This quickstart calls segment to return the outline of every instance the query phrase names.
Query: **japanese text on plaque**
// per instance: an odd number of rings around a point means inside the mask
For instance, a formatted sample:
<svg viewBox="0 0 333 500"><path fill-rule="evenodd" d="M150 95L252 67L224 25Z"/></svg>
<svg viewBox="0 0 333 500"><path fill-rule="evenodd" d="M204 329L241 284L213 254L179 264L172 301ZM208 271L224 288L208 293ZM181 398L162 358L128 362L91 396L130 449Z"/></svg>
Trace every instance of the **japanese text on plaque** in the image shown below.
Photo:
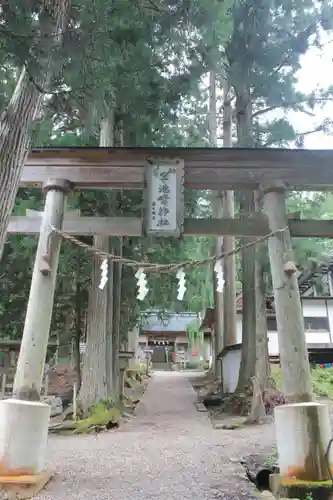
<svg viewBox="0 0 333 500"><path fill-rule="evenodd" d="M157 165L153 167L152 178L152 184L151 223L152 229L158 231L169 230L173 231L177 229L177 214L176 207L177 185L177 171L175 167Z"/></svg>

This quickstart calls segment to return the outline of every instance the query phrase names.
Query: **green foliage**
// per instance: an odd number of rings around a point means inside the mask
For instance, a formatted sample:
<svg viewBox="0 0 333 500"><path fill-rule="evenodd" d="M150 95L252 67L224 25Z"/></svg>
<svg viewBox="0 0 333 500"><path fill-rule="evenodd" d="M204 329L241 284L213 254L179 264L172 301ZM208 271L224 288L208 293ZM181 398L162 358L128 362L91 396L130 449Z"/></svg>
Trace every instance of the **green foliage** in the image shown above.
<svg viewBox="0 0 333 500"><path fill-rule="evenodd" d="M64 36L64 43L59 55L64 63L64 70L52 82L54 92L47 101L47 112L34 129L33 146L98 146L99 121L112 108L115 112L117 129L122 128L126 145L195 145L201 133L186 113L196 114L196 101L192 98L199 95L198 85L214 50L214 42L225 40L227 34L222 32L227 23L228 2L214 1L214 7L219 8L218 17L207 0L199 0L191 4L167 2L155 9L153 4L141 5L128 1L97 0L93 2L73 3L71 28ZM0 33L5 63L0 76L0 106L5 107L11 95L18 69L26 61L33 70L45 56L45 48L39 35L36 13L40 5L10 2L1 12L4 27ZM33 237L10 236L2 263L0 319L3 336L21 337L37 240ZM86 312L91 268L90 255L67 243L62 245L51 334L67 331L70 338L75 332L75 315L78 287L83 317ZM181 241L123 238L123 255L139 260L148 257L155 262L185 261L194 253L206 257L210 244L202 245L197 252L198 239L187 239L184 245ZM205 305L201 292L202 282L208 290L210 270L201 269L190 274L187 297L183 304L176 302L174 282L169 276L152 277L152 293L142 308L158 305L166 308L177 304L178 309L201 311ZM69 202L69 208L79 208L83 215L112 215L112 196L109 192L90 191L82 193L74 193ZM123 272L123 288L121 306L121 331L124 337L128 329L137 319L140 310L135 294L135 281L132 269L124 267ZM116 193L116 214L141 216L142 194L137 192ZM42 210L44 198L40 190L19 190L14 214L24 215L27 208ZM201 210L197 208L197 199L200 193L186 193L187 212L200 216ZM209 45L202 43L200 31L207 22L214 26Z"/></svg>
<svg viewBox="0 0 333 500"><path fill-rule="evenodd" d="M190 346L198 345L198 347L202 347L204 339L203 336L203 332L199 330L200 325L198 320L192 320L187 327L187 335L189 340Z"/></svg>
<svg viewBox="0 0 333 500"><path fill-rule="evenodd" d="M302 3L244 0L210 0L151 2L138 3L127 0L73 2L70 30L66 34L59 56L65 62L63 72L52 81L53 93L47 101L47 111L34 130L33 145L44 147L98 146L100 119L112 109L115 113L117 133L121 128L126 146L207 146L209 142L207 120L207 91L204 87L202 76L213 67L221 78L227 75L236 94L247 88L253 103L253 146L284 146L298 138L297 134L286 118L262 121L267 110L279 108L302 110L314 109L314 104L331 99L331 89L320 89L306 97L296 90L296 73L300 66L299 60L313 39L318 42L318 28L328 29L331 25L331 1L322 2L315 9L311 0ZM200 312L213 304L212 271L209 265L186 269L187 288L183 302L176 300L176 275L148 275L150 293L141 305L136 299L136 282L131 268L123 267L121 311L121 332L124 340L127 331L137 320L140 311L153 308L168 310ZM32 66L43 58L43 45L37 36L38 50L30 51L37 35L35 13L40 3L9 1L1 12L0 49L3 62L0 72L0 108L5 108L12 93L20 64L28 59ZM37 239L33 237L9 236L0 270L0 323L2 336L19 338L22 331ZM87 308L91 268L90 255L65 242L61 251L52 329L53 334L68 330L69 337L74 336L78 289L83 321ZM207 258L212 253L213 237L187 237L182 240L155 238L123 238L123 255L136 260L164 263ZM95 191L75 192L69 201L69 208L79 208L83 215L110 215L142 216L142 193L133 191ZM307 196L292 193L288 201L289 211L301 211L304 217L329 217L333 215L333 197L329 194ZM331 254L331 240L294 241L296 259L301 268L306 266L309 259ZM185 191L186 217L211 217L207 193ZM21 189L18 194L14 214L24 215L26 209L43 210L43 196L40 190ZM266 263L265 273L269 285L270 277L266 248L259 249ZM241 278L238 261L238 285Z"/></svg>
<svg viewBox="0 0 333 500"><path fill-rule="evenodd" d="M293 213L295 218L314 219L333 218L333 197L331 193L323 193L291 192L286 201L288 213ZM296 264L300 271L309 269L313 262L321 262L332 258L333 251L332 240L323 238L296 238L292 240L293 245L294 255ZM264 275L268 294L273 293L267 247L263 244L258 251L264 267Z"/></svg>
<svg viewBox="0 0 333 500"><path fill-rule="evenodd" d="M313 389L314 394L319 397L324 397L328 398L333 399L333 368L324 368L314 367L316 368L311 368L311 372ZM273 365L271 373L271 376L274 380L276 384L277 388L282 388L282 374L280 368L276 367L276 365Z"/></svg>
<svg viewBox="0 0 333 500"><path fill-rule="evenodd" d="M264 464L263 465L270 467L272 467L276 465L278 459L277 450L276 446L274 446L271 452L267 457Z"/></svg>
<svg viewBox="0 0 333 500"><path fill-rule="evenodd" d="M330 0L318 4L310 0L293 2L266 0L237 0L232 6L232 33L225 47L225 67L224 72L237 97L236 114L237 121L250 104L252 119L250 137L238 137L245 146L287 146L289 141L296 141L302 144L302 135L298 135L286 118L262 120L269 112L280 109L284 111L292 110L309 114L328 100L332 100L332 88L319 88L307 95L297 89L297 73L300 68L300 59L312 45L319 47L321 32L332 30L332 4ZM331 124L324 121L318 129L329 131Z"/></svg>
<svg viewBox="0 0 333 500"><path fill-rule="evenodd" d="M331 400L333 397L333 368L329 368L323 369L318 368L312 370L313 389L316 395L323 397L329 397Z"/></svg>

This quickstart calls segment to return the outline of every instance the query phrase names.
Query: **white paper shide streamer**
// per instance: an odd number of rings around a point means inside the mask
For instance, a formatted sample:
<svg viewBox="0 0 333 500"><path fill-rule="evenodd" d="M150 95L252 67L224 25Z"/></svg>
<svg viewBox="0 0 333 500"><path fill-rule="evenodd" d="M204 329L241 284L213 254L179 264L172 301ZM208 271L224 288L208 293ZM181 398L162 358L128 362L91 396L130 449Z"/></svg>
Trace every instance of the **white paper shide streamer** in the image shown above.
<svg viewBox="0 0 333 500"><path fill-rule="evenodd" d="M108 260L106 259L104 259L100 267L101 271L101 278L99 286L100 291L101 290L103 290L108 280Z"/></svg>
<svg viewBox="0 0 333 500"><path fill-rule="evenodd" d="M136 272L135 277L136 277L138 281L137 282L138 289L137 298L138 300L143 301L149 291L148 287L147 286L147 277L142 268L141 268Z"/></svg>
<svg viewBox="0 0 333 500"><path fill-rule="evenodd" d="M225 282L223 274L223 267L222 262L221 260L217 260L214 266L214 271L216 274L216 291L220 293L224 292L223 291Z"/></svg>
<svg viewBox="0 0 333 500"><path fill-rule="evenodd" d="M178 292L177 299L181 301L184 297L186 289L185 277L185 273L182 268L181 270L178 270L176 276L178 280Z"/></svg>

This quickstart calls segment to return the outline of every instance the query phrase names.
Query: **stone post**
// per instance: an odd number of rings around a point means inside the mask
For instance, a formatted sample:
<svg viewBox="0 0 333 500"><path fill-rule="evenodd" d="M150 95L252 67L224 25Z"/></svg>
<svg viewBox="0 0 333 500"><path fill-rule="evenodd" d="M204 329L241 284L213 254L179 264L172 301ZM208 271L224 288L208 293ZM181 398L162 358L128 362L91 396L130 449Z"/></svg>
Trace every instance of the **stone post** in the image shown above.
<svg viewBox="0 0 333 500"><path fill-rule="evenodd" d="M132 351L134 353L133 357L129 361L129 368L133 369L138 366L139 360L138 356L139 340L139 330L138 326L134 326L132 330L128 332L128 351Z"/></svg>
<svg viewBox="0 0 333 500"><path fill-rule="evenodd" d="M331 428L328 407L323 404L312 402L283 405L275 408L275 416L276 438L279 465L281 480L289 483L293 480L314 482L330 480L330 472L328 468L332 466L332 452L325 456L331 436Z"/></svg>
<svg viewBox="0 0 333 500"><path fill-rule="evenodd" d="M122 366L119 370L119 380L118 378L119 386L119 397L120 401L122 401L124 397L124 386L125 378L126 368Z"/></svg>

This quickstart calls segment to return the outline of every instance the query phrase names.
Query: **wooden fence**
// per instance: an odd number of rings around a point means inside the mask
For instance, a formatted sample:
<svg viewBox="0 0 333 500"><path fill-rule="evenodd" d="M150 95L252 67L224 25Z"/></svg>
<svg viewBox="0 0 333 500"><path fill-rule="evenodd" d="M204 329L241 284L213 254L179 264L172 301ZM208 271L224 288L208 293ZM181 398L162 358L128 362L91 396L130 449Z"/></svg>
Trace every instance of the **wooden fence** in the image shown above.
<svg viewBox="0 0 333 500"><path fill-rule="evenodd" d="M6 399L12 397L15 372L15 370L8 370L0 372L0 400ZM41 390L41 394L43 397L47 397L48 393L49 378L47 374L44 377L42 386Z"/></svg>

